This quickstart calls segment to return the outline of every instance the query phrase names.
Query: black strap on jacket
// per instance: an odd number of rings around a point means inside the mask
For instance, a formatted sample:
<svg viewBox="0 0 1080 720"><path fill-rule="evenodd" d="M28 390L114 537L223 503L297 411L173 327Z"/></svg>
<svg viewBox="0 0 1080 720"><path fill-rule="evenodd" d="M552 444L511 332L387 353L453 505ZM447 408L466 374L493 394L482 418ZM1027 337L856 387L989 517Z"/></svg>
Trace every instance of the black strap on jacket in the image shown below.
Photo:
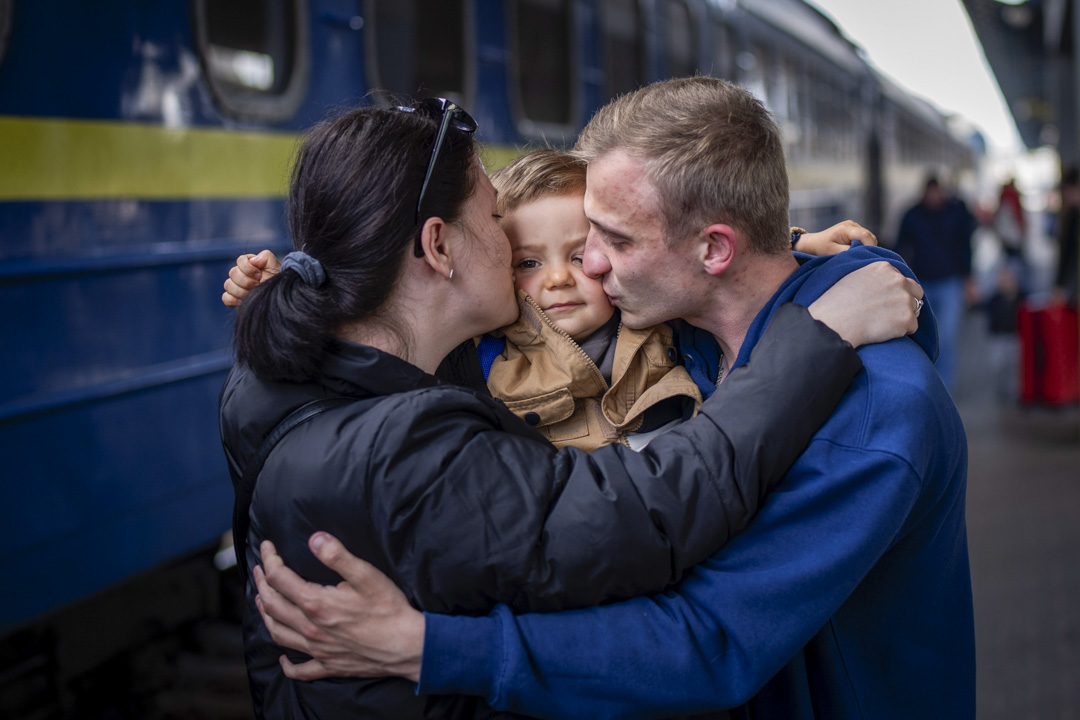
<svg viewBox="0 0 1080 720"><path fill-rule="evenodd" d="M269 433L246 468L243 476L234 488L236 496L233 515L233 536L236 561L245 585L249 576L246 559L246 542L250 524L249 510L258 476L269 454L285 435L293 429L322 413L333 408L357 402L355 398L331 397L313 400L301 406L289 414Z"/></svg>

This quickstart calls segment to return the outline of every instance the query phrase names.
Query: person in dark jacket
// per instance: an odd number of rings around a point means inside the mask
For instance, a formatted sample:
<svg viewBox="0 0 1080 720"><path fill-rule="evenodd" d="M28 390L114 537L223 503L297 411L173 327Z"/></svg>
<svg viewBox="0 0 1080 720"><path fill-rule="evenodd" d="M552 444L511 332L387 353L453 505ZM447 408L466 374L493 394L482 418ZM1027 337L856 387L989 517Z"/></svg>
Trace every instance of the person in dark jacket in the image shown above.
<svg viewBox="0 0 1080 720"><path fill-rule="evenodd" d="M313 400L335 396L349 401L286 433L266 459L253 494L241 563L248 568L263 562L259 543L271 539L281 557L311 581L331 585L342 579L318 562L306 544L315 530L328 530L399 584L415 607L434 612L483 613L502 602L523 611L577 608L664 589L747 525L770 484L783 475L861 368L853 346L915 331L911 310L915 285L884 267L856 272L811 306L785 305L744 371L732 372L694 418L636 453L623 446L603 447L590 455L573 448L558 450L486 393L440 382L433 374L449 355L459 372L469 362L454 350L472 337L511 322L515 310L508 241L496 222L495 194L478 161L467 114L447 101L426 101L408 109L357 109L311 130L300 151L291 180L288 220L295 250L283 260L281 273L262 282L240 306L235 325L236 364L223 389L220 405L221 432L231 474L237 482L283 417ZM257 717L471 717L488 711L476 698L416 695L411 683L396 679L293 681L277 661L283 652L256 611L257 567L247 586L245 653ZM853 302L867 311L850 313Z"/></svg>
<svg viewBox="0 0 1080 720"><path fill-rule="evenodd" d="M1054 299L1060 303L1076 304L1080 295L1080 284L1077 279L1080 274L1080 169L1071 166L1064 173L1060 184L1061 206L1055 234L1058 248L1057 263L1053 286Z"/></svg>
<svg viewBox="0 0 1080 720"><path fill-rule="evenodd" d="M901 255L923 285L927 301L933 309L939 328L939 352L935 365L949 390L955 389L957 346L965 304L974 291L971 275L972 249L970 241L978 223L963 201L946 193L935 176L926 180L923 197L904 214L899 228L895 250Z"/></svg>

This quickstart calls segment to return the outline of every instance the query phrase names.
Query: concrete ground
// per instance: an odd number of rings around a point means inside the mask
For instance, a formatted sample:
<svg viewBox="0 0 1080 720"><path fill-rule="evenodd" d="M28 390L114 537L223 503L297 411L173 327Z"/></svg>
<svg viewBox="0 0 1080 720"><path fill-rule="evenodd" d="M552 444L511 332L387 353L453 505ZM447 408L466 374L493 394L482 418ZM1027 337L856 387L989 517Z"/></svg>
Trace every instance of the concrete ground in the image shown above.
<svg viewBox="0 0 1080 720"><path fill-rule="evenodd" d="M1064 409L1022 408L1017 405L1009 339L988 337L981 314L973 313L966 318L960 363L961 370L955 397L968 433L970 461L967 510L977 641L978 717L982 720L1080 720L1080 462L1080 414L1075 407Z"/></svg>

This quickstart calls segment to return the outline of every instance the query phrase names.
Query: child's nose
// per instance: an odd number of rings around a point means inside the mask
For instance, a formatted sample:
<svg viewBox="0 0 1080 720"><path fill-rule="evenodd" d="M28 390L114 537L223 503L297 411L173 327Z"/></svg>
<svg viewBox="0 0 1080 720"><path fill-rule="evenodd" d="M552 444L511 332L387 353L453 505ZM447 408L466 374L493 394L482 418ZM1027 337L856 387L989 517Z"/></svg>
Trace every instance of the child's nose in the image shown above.
<svg viewBox="0 0 1080 720"><path fill-rule="evenodd" d="M572 286L574 283L572 274L566 266L561 265L552 266L547 275L547 286L550 288L557 288L561 287Z"/></svg>

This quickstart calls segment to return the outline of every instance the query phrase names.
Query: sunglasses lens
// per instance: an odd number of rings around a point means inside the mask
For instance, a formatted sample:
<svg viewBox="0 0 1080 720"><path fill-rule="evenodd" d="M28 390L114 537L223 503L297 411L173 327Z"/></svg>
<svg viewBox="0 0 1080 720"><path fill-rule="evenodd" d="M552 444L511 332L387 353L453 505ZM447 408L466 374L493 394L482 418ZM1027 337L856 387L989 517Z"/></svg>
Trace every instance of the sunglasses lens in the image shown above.
<svg viewBox="0 0 1080 720"><path fill-rule="evenodd" d="M455 108L453 117L451 123L454 128L464 133L470 134L476 131L477 126L474 120L463 110L459 108Z"/></svg>

